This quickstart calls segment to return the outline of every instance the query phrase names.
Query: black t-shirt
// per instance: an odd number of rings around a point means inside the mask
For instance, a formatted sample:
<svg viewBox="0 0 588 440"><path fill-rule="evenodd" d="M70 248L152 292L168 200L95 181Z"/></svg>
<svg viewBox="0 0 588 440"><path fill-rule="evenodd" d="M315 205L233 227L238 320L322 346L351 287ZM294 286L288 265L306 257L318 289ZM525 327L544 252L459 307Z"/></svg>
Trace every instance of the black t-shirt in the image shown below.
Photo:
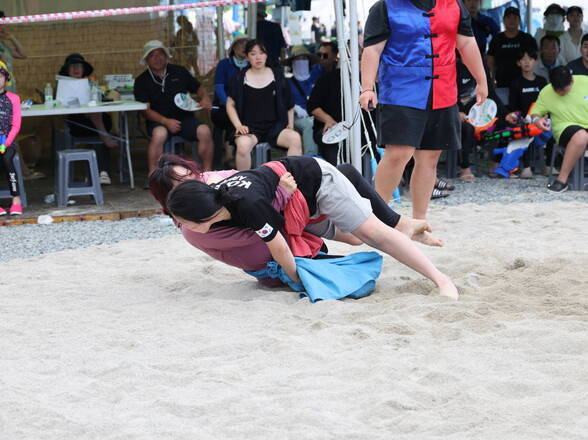
<svg viewBox="0 0 588 440"><path fill-rule="evenodd" d="M532 103L536 101L540 91L547 84L547 80L541 76L537 75L533 81L528 80L521 76L512 81L509 92L509 109L512 111L520 111L523 116L527 114Z"/></svg>
<svg viewBox="0 0 588 440"><path fill-rule="evenodd" d="M256 169L240 172L212 186L217 189L223 186L228 188L230 194L236 196L237 200L226 205L231 215L231 220L223 223L227 226L234 226L255 231L265 242L271 241L282 228L284 224L284 217L271 205L279 179L278 175L268 167L262 166ZM322 172L317 162L313 158L305 156L295 156L279 160L292 175L306 200L311 214L316 211L316 194L321 184Z"/></svg>
<svg viewBox="0 0 588 440"><path fill-rule="evenodd" d="M510 87L511 82L516 78L520 76L520 69L517 65L517 61L519 51L524 50L528 50L537 51L537 45L536 41L530 34L520 31L516 37L512 38L508 38L503 31L499 33L491 40L488 51L488 55L494 57L496 69L495 79L498 87Z"/></svg>
<svg viewBox="0 0 588 440"><path fill-rule="evenodd" d="M320 43L321 41L322 34L320 25L312 24L311 29L311 33L312 31L314 35L314 39L315 43Z"/></svg>
<svg viewBox="0 0 588 440"><path fill-rule="evenodd" d="M258 123L274 123L278 119L276 105L276 82L274 81L262 88L254 88L245 83L243 92L244 104L242 119L243 124Z"/></svg>
<svg viewBox="0 0 588 440"><path fill-rule="evenodd" d="M387 6L385 0L378 0L370 9L368 17L366 21L364 32L364 47L366 47L377 44L388 39L391 31L389 25ZM466 36L473 36L471 24L471 16L463 4L462 0L456 0L460 9L460 19L458 27L458 34ZM429 11L435 7L436 0L410 0L415 7L424 11Z"/></svg>
<svg viewBox="0 0 588 440"><path fill-rule="evenodd" d="M168 64L167 69L166 76L162 86L162 78L155 76L155 82L149 70L146 70L135 79L134 88L135 99L140 102L149 103L151 109L168 118L172 118L180 120L193 115L194 113L182 110L175 105L174 98L177 93L185 93L187 92L196 93L200 86L199 81L191 75L187 69L178 65Z"/></svg>
<svg viewBox="0 0 588 440"><path fill-rule="evenodd" d="M312 90L308 103L307 110L309 114L317 108L320 108L332 117L335 121L339 122L342 120L341 99L340 74L340 69L337 68L327 72L321 76ZM315 118L313 128L315 131L323 129L324 123Z"/></svg>
<svg viewBox="0 0 588 440"><path fill-rule="evenodd" d="M282 29L279 24L266 20L257 21L257 39L263 43L268 53L268 58L272 63L276 63L280 57L281 49L286 47L287 45L283 36Z"/></svg>
<svg viewBox="0 0 588 440"><path fill-rule="evenodd" d="M573 60L567 64L567 67L572 70L573 75L588 75L588 69L583 63L583 61L581 57L580 58Z"/></svg>

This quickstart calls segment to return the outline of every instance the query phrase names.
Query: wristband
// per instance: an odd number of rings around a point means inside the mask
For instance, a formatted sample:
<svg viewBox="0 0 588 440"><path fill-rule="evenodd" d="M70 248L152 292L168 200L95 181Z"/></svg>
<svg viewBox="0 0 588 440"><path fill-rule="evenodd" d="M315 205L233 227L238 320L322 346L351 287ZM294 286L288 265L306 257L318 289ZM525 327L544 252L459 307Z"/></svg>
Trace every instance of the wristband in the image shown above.
<svg viewBox="0 0 588 440"><path fill-rule="evenodd" d="M360 93L360 95L366 92L374 92L374 90L372 89L364 89L366 90L362 90Z"/></svg>

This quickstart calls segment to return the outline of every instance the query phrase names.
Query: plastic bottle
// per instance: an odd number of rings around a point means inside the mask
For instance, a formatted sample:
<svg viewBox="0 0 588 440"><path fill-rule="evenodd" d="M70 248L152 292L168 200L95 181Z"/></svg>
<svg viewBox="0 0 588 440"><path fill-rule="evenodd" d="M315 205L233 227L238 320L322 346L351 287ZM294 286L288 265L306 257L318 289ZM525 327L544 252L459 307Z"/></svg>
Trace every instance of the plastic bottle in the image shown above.
<svg viewBox="0 0 588 440"><path fill-rule="evenodd" d="M47 83L44 90L45 106L47 108L51 108L54 106L53 95L53 89L50 83Z"/></svg>

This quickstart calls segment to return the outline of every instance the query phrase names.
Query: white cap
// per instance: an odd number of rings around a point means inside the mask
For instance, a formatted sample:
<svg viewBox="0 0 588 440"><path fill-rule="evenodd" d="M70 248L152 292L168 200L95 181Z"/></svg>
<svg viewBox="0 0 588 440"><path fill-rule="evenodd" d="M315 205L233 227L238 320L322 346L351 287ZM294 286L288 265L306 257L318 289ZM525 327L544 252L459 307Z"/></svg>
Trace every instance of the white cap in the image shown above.
<svg viewBox="0 0 588 440"><path fill-rule="evenodd" d="M158 49L162 49L165 53L168 58L172 58L171 54L169 50L161 41L157 40L152 40L145 43L144 48L144 52L140 62L141 65L147 65L145 60L148 55L153 51Z"/></svg>

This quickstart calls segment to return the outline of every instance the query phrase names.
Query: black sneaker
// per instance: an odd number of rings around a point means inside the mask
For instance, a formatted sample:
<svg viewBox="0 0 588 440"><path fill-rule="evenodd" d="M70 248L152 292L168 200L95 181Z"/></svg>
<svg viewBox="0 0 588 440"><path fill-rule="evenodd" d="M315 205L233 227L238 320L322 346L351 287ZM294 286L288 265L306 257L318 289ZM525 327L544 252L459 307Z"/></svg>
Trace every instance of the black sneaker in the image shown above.
<svg viewBox="0 0 588 440"><path fill-rule="evenodd" d="M561 193L566 191L569 189L569 185L567 183L563 183L560 181L556 179L551 183L547 185L547 189L551 192L557 193Z"/></svg>

